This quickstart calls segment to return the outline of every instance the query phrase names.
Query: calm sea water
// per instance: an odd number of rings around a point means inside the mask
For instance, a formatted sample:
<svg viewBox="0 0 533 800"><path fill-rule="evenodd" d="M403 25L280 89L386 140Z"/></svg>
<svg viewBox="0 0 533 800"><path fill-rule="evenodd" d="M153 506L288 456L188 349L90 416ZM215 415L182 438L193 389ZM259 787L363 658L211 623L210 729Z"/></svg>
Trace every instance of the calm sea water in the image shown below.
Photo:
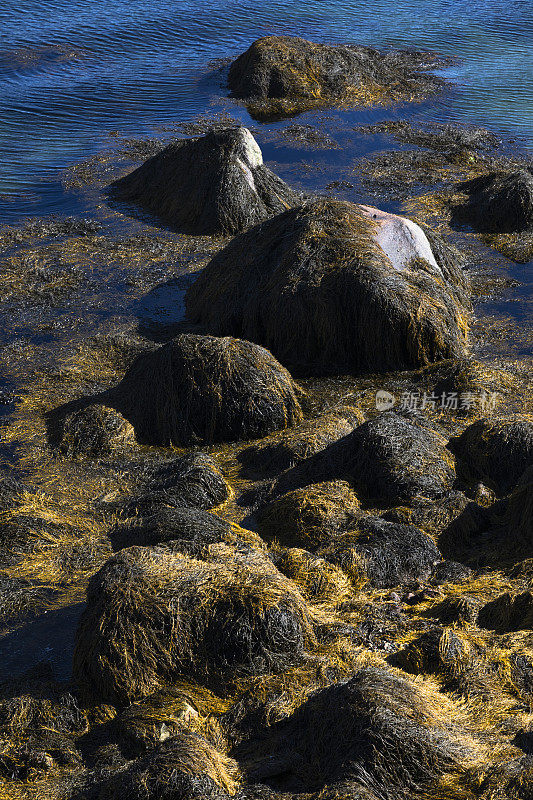
<svg viewBox="0 0 533 800"><path fill-rule="evenodd" d="M434 103L409 109L409 115L422 119L475 123L527 141L533 132L533 3L529 0L410 0L399 3L382 0L347 2L325 0L253 2L246 0L22 0L0 0L0 221L13 221L22 215L68 211L73 199L62 193L58 178L63 168L105 147L110 132L117 130L126 135L148 135L159 127L190 119L214 105L225 92L220 80L209 75L209 63L215 59L234 57L259 36L269 33L297 34L320 41L360 43L366 45L424 48L459 58L457 64L444 72L453 86ZM383 112L352 112L358 123L384 117ZM239 109L235 113L247 122L246 111Z"/></svg>

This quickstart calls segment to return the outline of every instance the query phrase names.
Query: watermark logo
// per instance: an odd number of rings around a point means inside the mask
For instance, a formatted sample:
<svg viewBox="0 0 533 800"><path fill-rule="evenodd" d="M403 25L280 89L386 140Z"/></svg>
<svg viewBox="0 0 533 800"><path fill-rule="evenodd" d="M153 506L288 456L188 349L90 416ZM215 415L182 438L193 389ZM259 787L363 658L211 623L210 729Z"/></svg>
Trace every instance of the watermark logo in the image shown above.
<svg viewBox="0 0 533 800"><path fill-rule="evenodd" d="M381 411L391 410L398 402L398 411L422 411L427 409L445 411L469 411L478 409L485 413L492 412L496 407L500 393L494 392L488 393L483 391L478 393L468 392L444 392L439 395L427 392L403 392L398 399L395 395L385 390L379 389L376 394L376 410Z"/></svg>
<svg viewBox="0 0 533 800"><path fill-rule="evenodd" d="M382 411L389 410L395 406L396 400L395 396L389 392L384 390L379 390L376 394L376 406L377 410Z"/></svg>

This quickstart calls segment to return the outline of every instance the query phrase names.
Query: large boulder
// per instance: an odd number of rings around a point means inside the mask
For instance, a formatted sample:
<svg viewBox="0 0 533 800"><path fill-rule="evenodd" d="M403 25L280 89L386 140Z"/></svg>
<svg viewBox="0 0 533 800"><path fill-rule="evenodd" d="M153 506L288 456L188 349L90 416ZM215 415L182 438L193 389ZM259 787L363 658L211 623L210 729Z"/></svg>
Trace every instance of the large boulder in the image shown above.
<svg viewBox="0 0 533 800"><path fill-rule="evenodd" d="M481 418L466 428L460 436L452 439L450 445L459 460L462 476L467 480L482 480L500 493L506 493L514 487L527 468L533 465L533 416L527 414L495 419Z"/></svg>
<svg viewBox="0 0 533 800"><path fill-rule="evenodd" d="M533 228L533 172L529 169L521 169L514 172L503 173L499 172L491 173L460 184L460 189L468 195L468 202L455 210L459 215L471 223L477 230L496 233L524 231Z"/></svg>
<svg viewBox="0 0 533 800"><path fill-rule="evenodd" d="M378 517L369 516L360 518L351 530L329 545L320 550L320 554L331 563L341 568L352 580L355 585L366 583L375 588L390 588L428 579L437 563L441 561L442 557L433 540L425 533L414 526L389 522Z"/></svg>
<svg viewBox="0 0 533 800"><path fill-rule="evenodd" d="M160 348L142 356L135 361L114 393L116 403L134 425L139 442L165 446L171 445L184 446L206 442L258 438L292 425L303 419L299 401L301 391L289 374L266 349L239 339L182 334Z"/></svg>
<svg viewBox="0 0 533 800"><path fill-rule="evenodd" d="M348 105L370 103L378 97L386 97L399 100L424 95L442 85L440 80L422 72L430 66L431 56L422 53L389 51L383 54L372 48L351 45L337 46L313 43L297 37L279 36L266 36L255 41L250 48L232 63L228 76L228 85L234 97L244 99L255 116L294 113L313 107L334 104Z"/></svg>
<svg viewBox="0 0 533 800"><path fill-rule="evenodd" d="M432 247L424 231L408 220L347 202L321 199L288 211L235 238L215 256L186 294L186 308L189 321L202 324L212 334L242 336L267 346L284 364L307 373L395 370L419 367L440 359L463 356L466 342L468 310L463 273L445 245Z"/></svg>
<svg viewBox="0 0 533 800"><path fill-rule="evenodd" d="M314 639L312 620L305 601L292 582L279 573L268 559L258 556L245 556L224 548L210 562L193 559L163 548L133 547L115 554L91 579L87 591L87 605L78 627L74 660L74 677L82 692L103 702L122 705L146 696L173 682L178 677L194 678L220 691L229 683L242 677L282 671L303 658L307 647Z"/></svg>
<svg viewBox="0 0 533 800"><path fill-rule="evenodd" d="M247 128L239 127L209 132L203 137L173 142L134 171L114 183L111 188L112 196L126 202L135 204L150 211L181 232L193 234L227 235L237 233L300 202L302 197L264 165L261 149Z"/></svg>

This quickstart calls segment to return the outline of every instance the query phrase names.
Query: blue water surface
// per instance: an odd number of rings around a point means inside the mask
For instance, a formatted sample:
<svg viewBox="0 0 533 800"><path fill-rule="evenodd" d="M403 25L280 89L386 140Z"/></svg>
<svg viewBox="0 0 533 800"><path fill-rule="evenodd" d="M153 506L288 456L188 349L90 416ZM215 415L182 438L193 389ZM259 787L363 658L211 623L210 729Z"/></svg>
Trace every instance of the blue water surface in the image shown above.
<svg viewBox="0 0 533 800"><path fill-rule="evenodd" d="M105 147L109 133L117 130L126 135L147 135L161 127L190 119L214 106L226 93L222 82L209 74L210 61L234 57L259 36L269 33L297 34L320 41L356 43L381 47L408 47L434 50L459 60L444 73L453 86L434 102L408 109L408 115L422 120L472 122L521 139L526 146L533 130L533 3L529 0L410 0L399 3L382 0L344 2L317 0L260 3L249 0L75 0L0 0L0 78L3 86L0 107L0 221L13 221L22 215L68 211L70 199L63 194L59 179L62 169ZM376 119L376 111L352 111L356 123ZM247 122L246 111L236 111Z"/></svg>

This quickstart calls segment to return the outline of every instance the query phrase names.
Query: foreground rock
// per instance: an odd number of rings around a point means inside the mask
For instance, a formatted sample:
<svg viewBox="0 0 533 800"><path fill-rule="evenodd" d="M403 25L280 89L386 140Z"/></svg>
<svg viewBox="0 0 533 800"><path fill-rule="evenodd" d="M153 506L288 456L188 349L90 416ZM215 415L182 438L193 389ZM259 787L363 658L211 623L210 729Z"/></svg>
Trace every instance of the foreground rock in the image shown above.
<svg viewBox="0 0 533 800"><path fill-rule="evenodd" d="M302 393L289 374L268 351L252 343L238 339L182 334L154 352L141 356L135 361L114 393L116 404L133 423L138 441L149 444L185 446L205 442L258 438L301 421L302 413L298 399Z"/></svg>
<svg viewBox="0 0 533 800"><path fill-rule="evenodd" d="M268 36L258 40L231 65L228 76L228 85L234 96L245 100L250 107L251 113L257 117L298 112L312 107L335 104L347 105L371 103L378 98L401 100L427 95L442 85L442 81L423 72L435 64L435 60L428 53L402 52L381 53L375 49L359 46L334 46L314 43L297 37Z"/></svg>
<svg viewBox="0 0 533 800"><path fill-rule="evenodd" d="M456 213L468 221L478 230L492 233L525 231L533 228L533 171L526 169L522 169L515 172L503 173L491 173L461 184L459 188L469 196L466 204L456 209Z"/></svg>
<svg viewBox="0 0 533 800"><path fill-rule="evenodd" d="M164 549L130 548L115 555L90 580L87 592L87 606L78 627L74 663L74 677L80 689L104 702L124 704L152 693L179 676L192 677L217 689L240 677L282 671L303 658L308 644L314 637L307 604L292 583L278 572L267 559L231 556L211 563L188 558Z"/></svg>
<svg viewBox="0 0 533 800"><path fill-rule="evenodd" d="M244 336L269 348L287 366L309 373L391 370L419 367L443 358L458 357L464 353L468 325L464 278L455 254L434 236L431 245L424 231L408 220L342 201L319 200L281 214L233 240L214 257L185 296L189 321L202 324L211 334Z"/></svg>
<svg viewBox="0 0 533 800"><path fill-rule="evenodd" d="M509 417L492 420L483 418L478 420L471 425L458 437L452 440L451 447L459 459L464 477L471 480L481 479L499 493L506 493L514 487L526 469L533 464L533 418L529 415L518 415L514 417Z"/></svg>
<svg viewBox="0 0 533 800"><path fill-rule="evenodd" d="M204 137L174 142L131 173L113 184L111 188L112 196L148 210L181 232L192 234L224 235L237 233L300 202L302 196L293 190L264 165L261 150L250 132L245 128L231 128L220 131L211 131Z"/></svg>

